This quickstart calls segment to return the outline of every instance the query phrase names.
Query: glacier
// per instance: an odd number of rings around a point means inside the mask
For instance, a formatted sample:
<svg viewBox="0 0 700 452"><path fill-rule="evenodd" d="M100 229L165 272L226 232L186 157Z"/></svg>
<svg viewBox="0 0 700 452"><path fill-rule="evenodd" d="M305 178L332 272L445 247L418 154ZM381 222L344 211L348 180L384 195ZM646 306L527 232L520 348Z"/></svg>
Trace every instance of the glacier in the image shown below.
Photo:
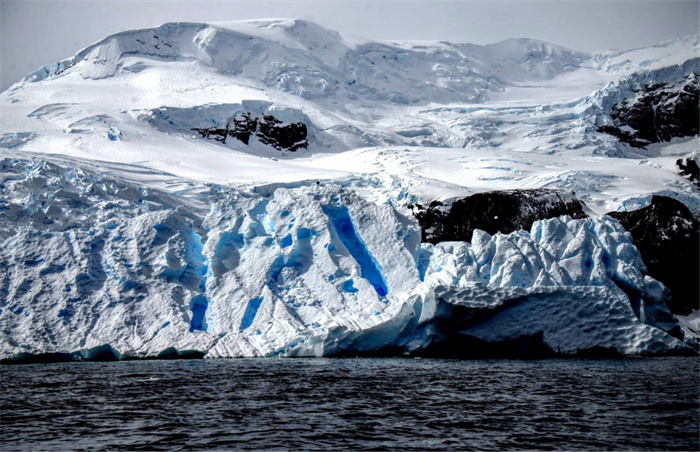
<svg viewBox="0 0 700 452"><path fill-rule="evenodd" d="M3 215L0 224L4 245L0 253L3 339L0 351L5 357L82 351L85 356L107 345L118 358L155 357L165 351L198 352L207 357L267 356L325 356L380 353L416 354L452 338L456 325L460 335L499 343L539 333L545 346L565 355L599 346L626 354L686 352L690 349L665 331L677 324L663 302L663 285L644 275L646 268L628 233L613 218L588 219L554 218L535 222L530 230L491 235L476 229L471 242L421 243L418 221L387 204L371 203L347 188L332 184L279 188L267 197L215 185L188 203L166 193L100 174L31 160L2 160Z"/></svg>
<svg viewBox="0 0 700 452"><path fill-rule="evenodd" d="M697 127L678 127L674 118L697 98L700 42L694 35L644 49L588 54L531 39L514 39L484 46L444 42L354 42L306 20L273 19L222 23L175 23L111 35L65 60L38 69L0 95L0 359L120 359L169 357L436 356L455 357L697 353L699 309L683 316L669 310L673 293L649 272L632 236L609 213L643 209L659 194L677 200L700 219L700 187L680 174L678 161L699 161ZM412 206L429 204L441 209L476 193L532 189L581 204L575 218L551 215L505 233L476 229L458 242L425 238ZM650 132L644 127L649 111L665 113L663 126Z"/></svg>

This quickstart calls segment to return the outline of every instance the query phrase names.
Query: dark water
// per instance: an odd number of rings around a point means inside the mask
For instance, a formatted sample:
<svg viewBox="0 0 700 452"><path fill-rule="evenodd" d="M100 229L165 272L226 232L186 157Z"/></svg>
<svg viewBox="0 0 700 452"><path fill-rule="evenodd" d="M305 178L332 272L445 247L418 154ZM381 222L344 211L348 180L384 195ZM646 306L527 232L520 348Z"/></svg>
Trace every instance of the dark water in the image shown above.
<svg viewBox="0 0 700 452"><path fill-rule="evenodd" d="M2 380L0 449L5 450L84 450L301 449L592 449L666 449L698 450L700 388L698 384L700 361L696 357L612 360L468 361L401 359L276 359L120 362L116 363L75 363L0 367Z"/></svg>

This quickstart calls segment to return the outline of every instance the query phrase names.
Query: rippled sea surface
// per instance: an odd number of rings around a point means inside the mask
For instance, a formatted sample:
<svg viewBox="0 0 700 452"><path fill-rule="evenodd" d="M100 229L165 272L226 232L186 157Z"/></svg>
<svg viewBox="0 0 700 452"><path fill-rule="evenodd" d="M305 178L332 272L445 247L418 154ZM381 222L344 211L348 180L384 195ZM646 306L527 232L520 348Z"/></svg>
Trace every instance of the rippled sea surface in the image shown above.
<svg viewBox="0 0 700 452"><path fill-rule="evenodd" d="M415 359L260 359L49 364L0 367L2 381L0 450L62 450L327 449L628 449L699 450L699 361L696 357L610 360L545 360L537 361L491 360L467 361Z"/></svg>

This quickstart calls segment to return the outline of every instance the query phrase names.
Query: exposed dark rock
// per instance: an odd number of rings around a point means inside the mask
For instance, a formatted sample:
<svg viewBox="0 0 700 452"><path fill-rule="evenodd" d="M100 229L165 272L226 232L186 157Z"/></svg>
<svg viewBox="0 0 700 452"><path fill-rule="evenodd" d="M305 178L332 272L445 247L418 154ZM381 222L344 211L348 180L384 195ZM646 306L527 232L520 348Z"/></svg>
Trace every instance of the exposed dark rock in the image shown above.
<svg viewBox="0 0 700 452"><path fill-rule="evenodd" d="M700 120L700 91L697 74L690 73L681 83L651 83L630 89L633 95L622 100L613 106L609 114L614 124L603 125L598 130L618 137L622 141L634 147L643 148L651 143L666 142L676 137L685 137L698 135Z"/></svg>
<svg viewBox="0 0 700 452"><path fill-rule="evenodd" d="M676 162L680 175L695 183L700 188L700 169L697 162L695 158L689 158L683 159L678 159Z"/></svg>
<svg viewBox="0 0 700 452"><path fill-rule="evenodd" d="M650 142L641 140L637 138L635 134L629 131L624 130L620 129L618 125L604 125L598 128L598 132L603 132L616 137L622 142L626 143L633 147L640 148L645 148L646 145L650 144Z"/></svg>
<svg viewBox="0 0 700 452"><path fill-rule="evenodd" d="M200 128L191 129L197 132L204 138L213 139L225 144L228 137L233 137L247 145L249 144L251 135L255 135L261 143L268 145L278 150L293 152L308 147L307 128L303 122L286 124L271 115L265 115L261 118L258 118L248 111L231 119L224 127Z"/></svg>
<svg viewBox="0 0 700 452"><path fill-rule="evenodd" d="M422 230L422 241L435 244L444 241L471 241L474 229L483 230L490 234L501 232L505 234L521 229L529 230L534 221L566 215L575 218L586 218L582 204L572 193L545 189L497 191L477 194L454 201L450 206L434 200L427 209L420 205L412 206Z"/></svg>
<svg viewBox="0 0 700 452"><path fill-rule="evenodd" d="M259 123L258 131L256 135L260 141L281 150L295 151L301 148L305 148L309 145L306 140L307 136L307 129L305 124L301 123L293 123L285 125L279 120L270 115L264 115L262 120Z"/></svg>
<svg viewBox="0 0 700 452"><path fill-rule="evenodd" d="M668 287L671 292L669 307L674 314L688 315L692 309L699 309L700 297L699 278L700 272L700 234L698 222L687 207L677 200L663 196L653 196L650 205L644 208L629 212L613 212L608 214L615 218L631 233L634 243L640 251L648 270L648 274Z"/></svg>
<svg viewBox="0 0 700 452"><path fill-rule="evenodd" d="M252 117L250 113L246 113L233 118L234 127L231 133L235 138L247 145L249 144L249 139L251 135L255 134L258 124L257 118Z"/></svg>
<svg viewBox="0 0 700 452"><path fill-rule="evenodd" d="M230 131L227 123L226 128L195 128L191 130L197 131L203 138L213 139L222 143L225 143Z"/></svg>

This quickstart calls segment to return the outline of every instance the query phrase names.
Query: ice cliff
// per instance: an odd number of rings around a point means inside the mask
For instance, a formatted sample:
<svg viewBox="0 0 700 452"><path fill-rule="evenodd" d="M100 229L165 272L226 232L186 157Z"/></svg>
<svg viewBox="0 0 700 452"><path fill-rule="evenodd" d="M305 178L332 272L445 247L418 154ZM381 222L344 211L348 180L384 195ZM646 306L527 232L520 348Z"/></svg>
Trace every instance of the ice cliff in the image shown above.
<svg viewBox="0 0 700 452"><path fill-rule="evenodd" d="M267 197L216 186L189 200L90 171L65 168L49 163L5 158L0 165L2 176L0 275L0 352L3 357L82 351L84 357L104 353L105 345L118 358L197 352L207 357L265 356L321 356L351 354L418 354L466 337L496 344L535 335L539 345L566 355L598 347L626 354L684 352L688 347L665 331L677 326L663 301L658 282L644 275L646 269L628 233L612 218L574 220L567 216L534 222L530 231L490 235L476 229L471 241L421 245L419 223L387 204L370 203L351 190L330 184L277 189Z"/></svg>

